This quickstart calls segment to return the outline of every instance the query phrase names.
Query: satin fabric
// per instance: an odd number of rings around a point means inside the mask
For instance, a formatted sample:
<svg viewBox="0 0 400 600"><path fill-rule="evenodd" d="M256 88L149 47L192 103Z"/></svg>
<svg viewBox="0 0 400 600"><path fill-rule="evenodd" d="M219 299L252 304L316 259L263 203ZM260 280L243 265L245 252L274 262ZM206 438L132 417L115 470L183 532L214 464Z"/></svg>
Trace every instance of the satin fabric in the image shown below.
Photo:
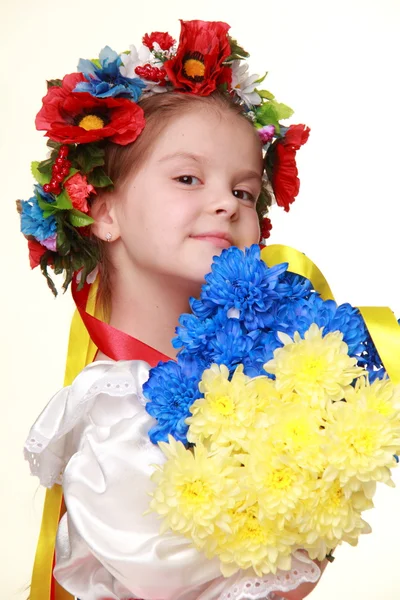
<svg viewBox="0 0 400 600"><path fill-rule="evenodd" d="M151 600L215 600L226 595L232 589L246 588L244 583L255 579L254 573L240 572L229 578L221 577L218 559L210 560L191 546L187 538L170 533L159 534L160 521L155 513L144 515L149 506L149 493L154 489L150 477L155 465L164 462L164 455L148 439L148 431L155 421L146 413L142 387L148 377L149 365L142 361L99 361L85 368L70 387L64 388L54 397L33 427L26 444L26 456L43 484L50 486L61 480L67 511L60 523L57 535L55 577L62 587L82 600L126 600L132 598ZM266 598L271 589L283 589L271 574L259 586L259 597ZM313 575L302 579L313 581L319 576L319 569L314 565ZM291 589L301 582L293 581Z"/></svg>

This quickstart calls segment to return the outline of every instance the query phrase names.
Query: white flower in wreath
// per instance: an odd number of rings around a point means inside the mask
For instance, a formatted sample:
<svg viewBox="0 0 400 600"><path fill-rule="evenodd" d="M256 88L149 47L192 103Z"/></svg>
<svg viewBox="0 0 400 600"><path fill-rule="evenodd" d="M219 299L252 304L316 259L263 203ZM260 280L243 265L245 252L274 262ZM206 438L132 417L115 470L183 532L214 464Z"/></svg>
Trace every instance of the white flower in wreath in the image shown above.
<svg viewBox="0 0 400 600"><path fill-rule="evenodd" d="M232 61L232 88L235 92L245 103L249 107L261 104L261 98L257 92L255 91L256 83L259 79L259 75L256 74L252 75L248 75L248 64L238 60Z"/></svg>
<svg viewBox="0 0 400 600"><path fill-rule="evenodd" d="M147 46L141 45L138 50L133 44L129 48L129 53L125 53L121 54L121 58L123 65L121 65L119 69L122 76L129 78L134 78L138 77L135 69L140 66L150 65L153 67L161 68L163 64L159 59L155 57L153 52ZM168 89L164 86L160 86L158 82L149 81L143 78L141 78L147 85L143 92L162 93Z"/></svg>

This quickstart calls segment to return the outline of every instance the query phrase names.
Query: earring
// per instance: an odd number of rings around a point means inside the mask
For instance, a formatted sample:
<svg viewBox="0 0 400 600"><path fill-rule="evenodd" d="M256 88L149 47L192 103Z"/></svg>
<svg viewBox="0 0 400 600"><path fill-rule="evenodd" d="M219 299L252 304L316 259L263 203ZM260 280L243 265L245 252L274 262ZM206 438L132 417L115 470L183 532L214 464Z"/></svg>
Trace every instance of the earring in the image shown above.
<svg viewBox="0 0 400 600"><path fill-rule="evenodd" d="M107 232L105 238L107 242L110 242L112 238L112 234L109 232Z"/></svg>

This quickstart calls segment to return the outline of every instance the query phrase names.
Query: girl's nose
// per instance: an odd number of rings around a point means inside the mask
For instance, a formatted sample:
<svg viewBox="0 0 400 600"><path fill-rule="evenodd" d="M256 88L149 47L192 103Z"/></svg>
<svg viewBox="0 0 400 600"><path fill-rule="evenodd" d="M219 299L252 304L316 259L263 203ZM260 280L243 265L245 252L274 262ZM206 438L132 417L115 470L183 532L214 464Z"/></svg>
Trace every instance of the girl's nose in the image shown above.
<svg viewBox="0 0 400 600"><path fill-rule="evenodd" d="M232 191L221 190L216 193L215 201L213 203L213 210L216 214L225 215L231 219L231 220L237 216L239 205L239 200L233 195Z"/></svg>

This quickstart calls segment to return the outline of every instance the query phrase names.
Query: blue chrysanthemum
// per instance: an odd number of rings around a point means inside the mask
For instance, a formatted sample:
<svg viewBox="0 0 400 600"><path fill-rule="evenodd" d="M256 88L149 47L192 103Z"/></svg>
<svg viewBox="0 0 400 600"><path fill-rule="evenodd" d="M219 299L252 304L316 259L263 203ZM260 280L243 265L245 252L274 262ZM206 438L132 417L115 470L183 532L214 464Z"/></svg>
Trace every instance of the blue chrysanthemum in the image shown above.
<svg viewBox="0 0 400 600"><path fill-rule="evenodd" d="M139 99L146 84L139 78L127 78L121 75L119 68L122 63L121 57L113 50L108 45L100 51L99 60L100 66L90 60L80 59L78 65L78 69L85 77L87 81L78 83L74 90L76 92L87 92L94 96L99 98L114 97L123 97L132 99L135 103Z"/></svg>
<svg viewBox="0 0 400 600"><path fill-rule="evenodd" d="M308 298L312 294L317 294L313 291L311 282L306 278L288 271L280 277L279 284L279 290L281 295L288 300L292 300L302 298Z"/></svg>
<svg viewBox="0 0 400 600"><path fill-rule="evenodd" d="M171 361L161 363L156 367L151 369L148 381L144 384L143 389L144 394L148 400L146 407L147 412L157 420L157 424L150 429L149 434L150 440L155 444L161 441L168 442L168 435L172 435L176 440L187 443L186 435L188 430L185 420L190 416L189 408L197 398L201 397L198 386L203 368L195 361L190 361L181 356L177 362Z"/></svg>
<svg viewBox="0 0 400 600"><path fill-rule="evenodd" d="M202 320L192 314L182 314L179 320L179 325L176 329L177 336L171 341L174 348L183 348L190 353L195 353L207 360L210 355L210 340L215 336L217 331L225 327L229 319L226 310L220 308L213 317Z"/></svg>
<svg viewBox="0 0 400 600"><path fill-rule="evenodd" d="M209 340L210 354L211 363L224 364L232 373L237 365L243 362L244 357L249 356L258 340L260 333L258 330L250 333L243 331L241 324L238 319L228 319L224 327L220 328L215 332L215 336Z"/></svg>
<svg viewBox="0 0 400 600"><path fill-rule="evenodd" d="M245 357L244 355L242 362L244 366L244 373L251 377L256 377L260 375L266 375L273 380L275 376L268 373L264 370L263 365L273 358L273 354L276 349L282 347L282 343L276 336L275 332L269 331L271 332L264 332L258 335L255 341L254 347L252 349Z"/></svg>
<svg viewBox="0 0 400 600"><path fill-rule="evenodd" d="M260 259L260 250L256 244L243 252L235 246L222 251L221 255L214 258L211 273L205 276L206 283L202 288L200 300L191 299L191 307L195 315L202 319L213 316L220 306L227 311L231 309L238 309L239 317L249 331L270 326L272 320L269 311L273 301L279 297L280 293L276 289L279 282L279 278L287 269L286 263L270 268Z"/></svg>
<svg viewBox="0 0 400 600"><path fill-rule="evenodd" d="M21 232L27 236L32 235L40 242L41 242L55 235L57 226L53 214L45 218L43 212L38 203L38 197L40 197L47 202L54 202L54 198L50 195L46 193L40 185L35 185L35 195L28 200L20 202L21 210Z"/></svg>
<svg viewBox="0 0 400 600"><path fill-rule="evenodd" d="M373 375L376 371L380 371L383 366L382 361L377 350L373 341L368 331L367 330L364 337L363 350L359 359L359 364L365 368L370 372L370 376L377 377L377 375Z"/></svg>
<svg viewBox="0 0 400 600"><path fill-rule="evenodd" d="M342 331L344 340L349 348L349 354L353 356L362 352L363 344L367 334L363 320L358 310L347 303L339 306L332 300L323 300L316 294L311 294L309 299L288 300L275 303L272 308L274 318L273 329L277 332L281 331L291 336L297 331L303 336L313 322L320 327L324 327L324 334L335 331Z"/></svg>

